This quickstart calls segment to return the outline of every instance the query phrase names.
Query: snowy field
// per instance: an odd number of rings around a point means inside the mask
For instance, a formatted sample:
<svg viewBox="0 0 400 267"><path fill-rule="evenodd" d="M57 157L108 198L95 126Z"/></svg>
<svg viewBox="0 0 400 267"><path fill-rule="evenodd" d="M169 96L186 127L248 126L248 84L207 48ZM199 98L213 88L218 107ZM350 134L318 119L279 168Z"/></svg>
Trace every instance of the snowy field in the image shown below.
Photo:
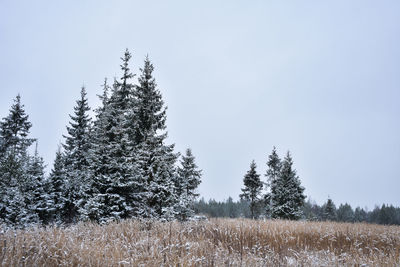
<svg viewBox="0 0 400 267"><path fill-rule="evenodd" d="M362 224L353 224L322 222L260 221L241 219L212 219L207 221L180 223L142 222L128 220L101 226L94 224L84 223L64 228L51 227L26 230L1 230L0 235L0 262L2 266L269 266L273 265L296 266L302 265L309 266L400 266L400 227Z"/></svg>

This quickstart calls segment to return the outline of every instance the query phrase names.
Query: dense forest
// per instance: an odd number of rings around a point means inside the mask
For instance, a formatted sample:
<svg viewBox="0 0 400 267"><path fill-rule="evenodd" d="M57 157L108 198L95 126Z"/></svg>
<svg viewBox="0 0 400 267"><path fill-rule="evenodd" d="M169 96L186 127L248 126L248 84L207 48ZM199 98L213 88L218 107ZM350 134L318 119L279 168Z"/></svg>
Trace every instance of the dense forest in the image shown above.
<svg viewBox="0 0 400 267"><path fill-rule="evenodd" d="M166 144L166 109L153 75L154 66L147 57L136 83L133 82L134 74L130 72L129 63L131 55L127 49L122 58L121 77L110 86L105 79L101 96L102 105L96 109L94 121L88 114L90 109L85 88L81 88L81 97L76 102L63 142L57 151L53 167L49 175L44 174L45 165L38 151L37 140L29 136L31 125L19 95L15 99L8 116L4 117L0 125L0 220L3 224L19 227L35 224L71 224L85 219L101 223L128 218L153 218L161 220L179 219L184 220L193 215L192 203L197 196L196 189L200 183L201 172L196 165L191 149L187 149L184 155L175 152L173 144ZM35 154L30 155L28 148L36 143Z"/></svg>

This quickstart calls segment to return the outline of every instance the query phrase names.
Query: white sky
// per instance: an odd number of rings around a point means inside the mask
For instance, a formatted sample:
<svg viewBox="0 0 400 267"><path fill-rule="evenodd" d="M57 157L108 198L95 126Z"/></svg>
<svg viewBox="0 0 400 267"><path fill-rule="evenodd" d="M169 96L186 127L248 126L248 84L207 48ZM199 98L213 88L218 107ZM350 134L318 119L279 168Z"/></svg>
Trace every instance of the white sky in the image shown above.
<svg viewBox="0 0 400 267"><path fill-rule="evenodd" d="M63 1L21 1L1 0L0 8L0 117L6 116L13 99L20 92L33 125L32 136L39 138L39 150L51 168L58 144L61 140L82 85L86 85L92 109L99 104L95 94L100 94L104 77L120 76L119 59L127 47L133 54L132 67L136 73L148 53L156 68L155 76L168 106L168 121L169 141L175 143L178 151L191 147L204 174L200 190L202 197L222 200L230 196L237 200L244 176L252 159L256 160L259 172L265 173L267 157L275 144L282 158L288 149L292 152L296 168L308 195L321 204L330 196L337 204L346 202L371 208L376 204L389 203L400 206L400 123L399 119L400 109L400 1L204 1Z"/></svg>

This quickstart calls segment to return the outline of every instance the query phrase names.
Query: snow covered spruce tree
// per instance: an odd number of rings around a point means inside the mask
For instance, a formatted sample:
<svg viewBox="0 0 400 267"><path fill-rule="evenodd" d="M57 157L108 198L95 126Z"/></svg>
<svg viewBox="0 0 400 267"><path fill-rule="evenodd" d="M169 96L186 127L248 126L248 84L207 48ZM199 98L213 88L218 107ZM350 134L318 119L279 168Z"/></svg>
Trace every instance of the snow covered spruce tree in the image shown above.
<svg viewBox="0 0 400 267"><path fill-rule="evenodd" d="M105 80L103 96L101 96L102 106L96 110L96 118L92 133L91 148L89 156L90 168L90 188L87 193L89 197L87 202L81 211L83 219L90 220L94 220L102 223L114 220L124 219L130 217L143 216L146 202L143 178L136 162L136 152L133 134L135 130L136 124L135 118L130 115L135 107L134 102L134 86L131 82L132 78L134 77L129 68L129 62L131 55L127 49L120 65L124 74L119 81L115 81L112 89L111 96L108 96L109 87Z"/></svg>
<svg viewBox="0 0 400 267"><path fill-rule="evenodd" d="M293 168L293 161L289 151L287 154L282 164L280 172L275 182L271 184L271 192L270 196L271 204L271 218L280 218L284 219L297 220L301 218L302 214L302 207L304 204L305 197L304 192L304 187L302 187L299 179L296 172Z"/></svg>
<svg viewBox="0 0 400 267"><path fill-rule="evenodd" d="M268 168L266 173L265 175L267 178L267 182L265 183L266 195L265 193L264 199L266 206L266 215L271 218L271 212L273 204L272 201L272 195L276 195L278 189L277 184L277 180L280 176L281 168L281 160L278 155L276 151L276 147L273 147L273 149L270 155L269 155L267 164Z"/></svg>
<svg viewBox="0 0 400 267"><path fill-rule="evenodd" d="M165 145L165 139L167 138L166 125L166 109L160 92L152 75L154 68L147 56L139 78L139 84L136 88L135 97L135 101L136 109L133 110L133 114L137 121L136 130L134 134L136 142L137 152L137 160L138 164L146 183L147 207L145 216L166 219L172 219L175 215L174 207L178 202L174 187L174 177L176 174L176 169L175 165L179 154L174 153L174 145Z"/></svg>
<svg viewBox="0 0 400 267"><path fill-rule="evenodd" d="M194 202L199 195L195 192L197 188L201 182L201 172L195 162L195 158L190 148L188 148L184 156L183 155L181 161L181 165L182 166L178 167L178 172L174 180L175 192L178 199L178 202L175 207L176 216L179 220L184 221L186 220L194 214L193 206Z"/></svg>
<svg viewBox="0 0 400 267"><path fill-rule="evenodd" d="M27 172L29 167L29 156L27 150L35 140L28 137L30 129L32 125L28 120L28 116L25 112L24 107L21 103L20 95L18 95L14 101L14 103L11 107L9 115L2 120L0 124L0 216L0 220L10 225L21 226L32 223L36 223L40 220L37 215L29 204L32 192L28 191L26 185L30 183L30 177Z"/></svg>
<svg viewBox="0 0 400 267"><path fill-rule="evenodd" d="M58 147L52 170L51 171L48 180L48 186L47 190L49 198L49 202L51 206L50 212L50 216L49 221L59 224L62 223L63 210L66 205L66 201L64 193L66 192L65 185L66 187L66 171L64 161L64 157L61 150L61 147Z"/></svg>
<svg viewBox="0 0 400 267"><path fill-rule="evenodd" d="M76 101L76 105L74 108L74 115L70 115L70 119L69 126L67 126L67 135L65 136L64 153L64 163L66 178L64 197L66 201L62 211L63 221L67 223L76 222L78 218L78 209L84 199L84 192L88 182L87 177L88 163L87 158L90 145L90 135L91 119L88 113L89 109L88 102L86 95L86 90L82 86L80 99Z"/></svg>
<svg viewBox="0 0 400 267"><path fill-rule="evenodd" d="M253 160L250 165L250 169L243 178L244 188L241 189L243 193L241 195L240 193L240 198L249 202L251 218L253 219L258 217L258 207L260 200L261 193L263 186L263 184L260 179L260 175L257 173L256 168L256 164L254 160Z"/></svg>
<svg viewBox="0 0 400 267"><path fill-rule="evenodd" d="M86 192L87 200L83 207L80 210L81 219L96 221L102 223L119 217L115 214L112 214L114 209L118 207L113 205L110 197L107 193L112 187L112 182L110 175L113 171L111 170L109 165L112 161L112 157L109 148L113 144L109 144L110 141L113 118L111 116L109 104L108 92L110 88L106 78L103 87L103 95L99 96L102 101L102 105L95 110L96 118L93 124L90 147L90 151L88 156L89 166L89 186ZM108 205L115 206L109 209Z"/></svg>
<svg viewBox="0 0 400 267"><path fill-rule="evenodd" d="M31 210L36 213L39 219L42 224L47 224L50 220L51 213L52 207L48 193L48 182L45 177L45 166L43 158L38 154L38 145L36 141L36 145L34 155L29 158L29 165L27 171L27 178L25 184L26 199Z"/></svg>

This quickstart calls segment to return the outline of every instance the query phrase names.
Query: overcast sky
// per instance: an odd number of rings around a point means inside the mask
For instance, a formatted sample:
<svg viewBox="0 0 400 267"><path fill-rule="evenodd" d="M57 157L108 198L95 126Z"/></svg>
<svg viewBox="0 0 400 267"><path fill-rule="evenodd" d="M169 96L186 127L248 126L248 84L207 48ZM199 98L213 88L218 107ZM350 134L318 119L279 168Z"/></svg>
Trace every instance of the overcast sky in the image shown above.
<svg viewBox="0 0 400 267"><path fill-rule="evenodd" d="M375 204L389 203L400 206L400 1L235 1L87 1L22 1L0 0L0 116L5 117L16 95L20 93L33 126L31 130L32 136L39 138L39 151L51 169L57 148L83 84L87 87L90 105L95 108L99 103L96 94L100 94L103 78L120 77L120 58L128 47L134 56L131 65L135 73L143 64L144 57L148 53L155 66L155 76L167 106L169 143L176 143L177 152L191 147L204 174L200 190L202 197L222 200L230 196L238 200L243 177L254 158L258 166L258 172L265 174L267 157L275 145L282 158L288 149L292 152L295 167L308 195L321 204L330 196L337 204L348 202L352 205L373 208Z"/></svg>

